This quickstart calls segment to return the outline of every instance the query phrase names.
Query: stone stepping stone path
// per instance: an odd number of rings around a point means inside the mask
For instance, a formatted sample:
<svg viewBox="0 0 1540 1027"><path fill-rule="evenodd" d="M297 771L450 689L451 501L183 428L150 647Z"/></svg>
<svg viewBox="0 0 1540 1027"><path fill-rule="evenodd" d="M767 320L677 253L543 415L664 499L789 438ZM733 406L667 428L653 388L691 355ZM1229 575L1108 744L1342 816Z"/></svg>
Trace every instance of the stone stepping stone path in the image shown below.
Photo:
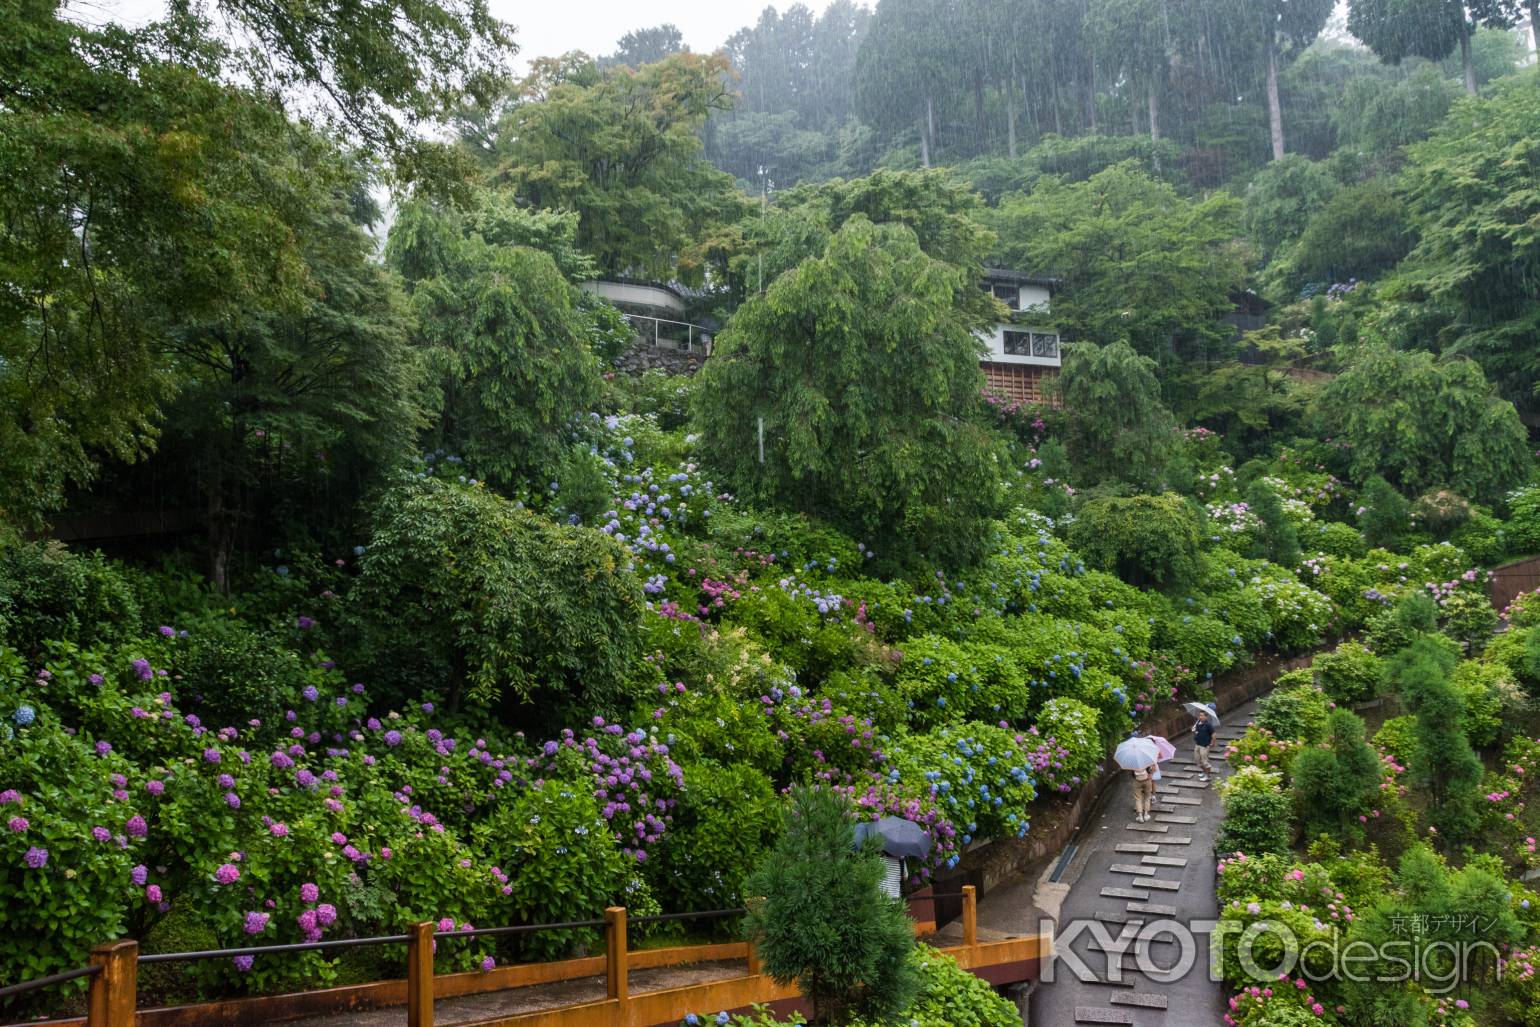
<svg viewBox="0 0 1540 1027"><path fill-rule="evenodd" d="M1116 1009L1107 1007L1076 1006L1075 1011L1075 1022L1082 1024L1119 1025L1132 1025L1134 1021L1132 1011L1124 1009Z"/></svg>
<svg viewBox="0 0 1540 1027"><path fill-rule="evenodd" d="M1109 973L1106 977L1093 975L1092 978L1082 982L1088 985L1131 989L1135 987L1135 980L1125 975L1119 975L1115 980Z"/></svg>
<svg viewBox="0 0 1540 1027"><path fill-rule="evenodd" d="M1171 836L1161 840L1163 844L1184 845L1190 844L1192 840L1190 836Z"/></svg>
<svg viewBox="0 0 1540 1027"><path fill-rule="evenodd" d="M1131 822L1126 825L1126 829L1131 831L1149 833L1167 833L1169 830L1169 825L1154 823L1145 823Z"/></svg>
<svg viewBox="0 0 1540 1027"><path fill-rule="evenodd" d="M1141 876L1152 876L1157 872L1153 867L1141 865L1121 864L1112 864L1109 869L1113 873L1127 874Z"/></svg>
<svg viewBox="0 0 1540 1027"><path fill-rule="evenodd" d="M1110 926L1141 928L1146 921L1142 918L1129 917L1126 913L1122 913L1097 911L1092 918L1096 921Z"/></svg>
<svg viewBox="0 0 1540 1027"><path fill-rule="evenodd" d="M1182 882L1155 878L1146 878L1130 883L1137 887L1169 891L1178 891L1182 886Z"/></svg>
<svg viewBox="0 0 1540 1027"><path fill-rule="evenodd" d="M1179 779L1171 783L1174 787L1184 789L1205 789L1209 788L1209 783L1204 781L1188 780Z"/></svg>
<svg viewBox="0 0 1540 1027"><path fill-rule="evenodd" d="M1150 897L1144 892L1137 891L1131 888L1117 887L1103 887L1099 893L1102 897L1138 900L1146 899Z"/></svg>
<svg viewBox="0 0 1540 1027"><path fill-rule="evenodd" d="M1179 858L1154 855L1144 855L1140 862L1144 864L1159 867L1185 868L1188 862L1187 858Z"/></svg>
<svg viewBox="0 0 1540 1027"><path fill-rule="evenodd" d="M1168 998L1162 994L1133 992L1128 994L1115 994L1108 1000L1114 1005L1122 1005L1139 1007L1158 1010L1166 1010L1168 1006Z"/></svg>
<svg viewBox="0 0 1540 1027"><path fill-rule="evenodd" d="M1122 854L1155 854L1159 852L1159 845L1148 843L1119 843L1114 846L1114 852Z"/></svg>
<svg viewBox="0 0 1540 1027"><path fill-rule="evenodd" d="M1172 795L1164 797L1161 801L1166 804L1171 805L1196 806L1203 804L1203 800L1195 797L1183 795Z"/></svg>
<svg viewBox="0 0 1540 1027"><path fill-rule="evenodd" d="M1128 902L1127 909L1131 912L1144 913L1157 916L1171 917L1176 915L1176 907L1171 905L1143 901L1145 902Z"/></svg>
<svg viewBox="0 0 1540 1027"><path fill-rule="evenodd" d="M1197 824L1197 817L1163 813L1155 815L1155 821L1159 823L1173 824L1192 825Z"/></svg>

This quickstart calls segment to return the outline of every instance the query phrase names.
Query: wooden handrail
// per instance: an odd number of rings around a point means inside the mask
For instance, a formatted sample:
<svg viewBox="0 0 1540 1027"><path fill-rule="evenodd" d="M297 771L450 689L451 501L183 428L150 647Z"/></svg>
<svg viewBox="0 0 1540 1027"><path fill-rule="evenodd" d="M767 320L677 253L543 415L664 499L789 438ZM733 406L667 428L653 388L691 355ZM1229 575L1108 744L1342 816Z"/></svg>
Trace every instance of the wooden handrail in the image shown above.
<svg viewBox="0 0 1540 1027"><path fill-rule="evenodd" d="M99 945L92 949L90 959L92 965L100 967L100 971L92 976L88 998L87 1027L134 1027L136 1015L138 943L132 940L121 940Z"/></svg>

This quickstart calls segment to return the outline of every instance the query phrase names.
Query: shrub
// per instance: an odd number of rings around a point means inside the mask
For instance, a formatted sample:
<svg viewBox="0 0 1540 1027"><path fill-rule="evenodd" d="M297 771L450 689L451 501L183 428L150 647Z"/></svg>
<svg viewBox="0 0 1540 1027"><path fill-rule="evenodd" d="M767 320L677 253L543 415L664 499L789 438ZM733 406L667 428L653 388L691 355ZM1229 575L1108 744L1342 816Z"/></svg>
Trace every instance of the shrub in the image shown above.
<svg viewBox="0 0 1540 1027"><path fill-rule="evenodd" d="M676 810L669 840L660 859L647 863L648 875L663 906L671 911L735 908L744 905L743 881L753 872L783 829L781 804L769 778L748 766L696 764L684 767L687 784L684 800Z"/></svg>
<svg viewBox="0 0 1540 1027"><path fill-rule="evenodd" d="M1416 718L1411 766L1417 781L1426 790L1430 803L1429 816L1446 846L1458 843L1476 827L1478 790L1483 769L1464 732L1462 698L1449 679L1453 661L1447 652L1425 639L1408 648L1397 661L1393 671L1406 706Z"/></svg>
<svg viewBox="0 0 1540 1027"><path fill-rule="evenodd" d="M208 724L217 727L247 725L251 719L261 720L261 732L269 735L283 730L283 715L286 705L298 700L306 669L297 654L273 636L253 630L241 622L229 618L205 621L175 652L173 666L178 677L177 696L191 710L197 710Z"/></svg>
<svg viewBox="0 0 1540 1027"><path fill-rule="evenodd" d="M1412 505L1410 511L1413 524L1432 533L1436 538L1445 539L1469 520L1472 508L1470 502L1450 489L1436 489L1424 493Z"/></svg>
<svg viewBox="0 0 1540 1027"><path fill-rule="evenodd" d="M448 681L452 708L462 693L483 704L505 692L521 699L543 690L591 709L612 707L638 656L638 625L643 611L641 586L627 570L631 558L617 543L595 530L553 524L479 487L464 487L430 479L405 482L385 498L352 595L362 618L364 663L389 674L397 695L415 695L424 681Z"/></svg>
<svg viewBox="0 0 1540 1027"><path fill-rule="evenodd" d="M1270 730L1253 725L1249 726L1242 736L1230 745L1227 751L1227 758L1233 768L1242 769L1249 767L1278 772L1286 776L1290 770L1293 759L1303 747L1301 742L1279 739Z"/></svg>
<svg viewBox="0 0 1540 1027"><path fill-rule="evenodd" d="M910 735L893 742L892 763L898 775L889 778L928 791L957 830L964 845L976 838L1021 837L1027 830L1026 808L1036 795L1026 751L1013 732L988 724L968 722L921 735Z"/></svg>
<svg viewBox="0 0 1540 1027"><path fill-rule="evenodd" d="M23 543L7 539L0 529L0 639L34 663L41 655L46 641L59 640L83 647L125 640L139 629L139 608L131 589L120 574L100 553L77 555L56 542Z"/></svg>
<svg viewBox="0 0 1540 1027"><path fill-rule="evenodd" d="M1334 651L1317 656L1311 665L1316 679L1322 690L1331 701L1340 705L1350 705L1374 698L1383 686L1385 675L1384 661L1357 641L1340 644Z"/></svg>
<svg viewBox="0 0 1540 1027"><path fill-rule="evenodd" d="M1410 531L1410 504L1383 477L1376 475L1366 483L1361 495L1359 513L1360 527L1368 545L1394 549L1399 541Z"/></svg>
<svg viewBox="0 0 1540 1027"><path fill-rule="evenodd" d="M1090 779L1106 755L1099 729L1099 715L1097 710L1076 699L1061 697L1048 701L1038 714L1032 732L1047 741L1056 742L1057 746L1047 766L1039 768L1038 772L1052 788L1062 784L1078 784Z"/></svg>
<svg viewBox="0 0 1540 1027"><path fill-rule="evenodd" d="M1270 731L1279 739L1312 744L1321 740L1324 736L1330 701L1320 688L1310 683L1284 687L1280 680L1280 686L1259 701L1256 719L1257 725Z"/></svg>
<svg viewBox="0 0 1540 1027"><path fill-rule="evenodd" d="M1420 638L1435 631L1437 626L1437 606L1431 598L1423 593L1414 593L1404 597L1391 606L1383 608L1370 617L1365 640L1371 649L1382 656L1391 656L1410 646Z"/></svg>
<svg viewBox="0 0 1540 1027"><path fill-rule="evenodd" d="M853 1012L887 1020L912 1004L922 983L910 958L914 945L912 925L901 902L883 894L880 888L884 872L875 840L857 848L849 807L840 796L825 790L799 788L793 791L786 832L745 886L751 897L747 932L755 941L765 974L784 986L795 982L812 1007L815 1021L837 1020Z"/></svg>
<svg viewBox="0 0 1540 1027"><path fill-rule="evenodd" d="M1478 653L1483 649L1498 624L1498 617L1488 597L1481 592L1468 589L1460 589L1445 597L1440 604L1439 615L1443 632L1449 637L1462 644L1468 652Z"/></svg>
<svg viewBox="0 0 1540 1027"><path fill-rule="evenodd" d="M911 958L920 980L920 992L912 1004L888 1021L853 1020L848 1027L881 1027L885 1024L905 1024L909 1027L1021 1027L1021 1014L1014 1004L999 994L982 978L959 967L951 956L924 945L917 945Z"/></svg>
<svg viewBox="0 0 1540 1027"><path fill-rule="evenodd" d="M1216 851L1226 854L1238 852L1254 857L1270 853L1287 854L1290 838L1290 799L1279 788L1280 775L1267 773L1248 767L1234 773L1224 784L1222 790L1224 817L1216 841Z"/></svg>
<svg viewBox="0 0 1540 1027"><path fill-rule="evenodd" d="M1378 757L1365 741L1363 721L1349 710L1335 710L1328 719L1328 737L1326 746L1305 748L1294 760L1290 770L1296 810L1308 838L1324 833L1335 837L1360 838L1359 818L1367 813L1378 791L1380 780Z"/></svg>
<svg viewBox="0 0 1540 1027"><path fill-rule="evenodd" d="M1253 545L1254 550L1251 555L1268 559L1284 567L1292 567L1298 562L1300 555L1298 531L1293 522L1285 514L1282 498L1268 483L1268 479L1258 479L1250 484L1246 493L1247 506L1260 522L1260 527Z"/></svg>
<svg viewBox="0 0 1540 1027"><path fill-rule="evenodd" d="M1473 747L1482 748L1494 745L1503 733L1505 714L1523 698L1508 673L1499 665L1464 660L1454 671L1451 682L1461 699L1462 721L1467 739Z"/></svg>
<svg viewBox="0 0 1540 1027"><path fill-rule="evenodd" d="M1173 493L1122 498L1108 497L1091 500L1081 508L1072 531L1073 543L1089 565L1114 573L1130 584L1179 591L1196 581L1199 571L1199 553L1203 543L1200 517L1193 503Z"/></svg>
<svg viewBox="0 0 1540 1027"><path fill-rule="evenodd" d="M1350 525L1334 521L1322 521L1306 526L1300 533L1301 546L1308 552L1317 552L1344 558L1354 558L1362 556L1366 547L1363 537L1359 531Z"/></svg>

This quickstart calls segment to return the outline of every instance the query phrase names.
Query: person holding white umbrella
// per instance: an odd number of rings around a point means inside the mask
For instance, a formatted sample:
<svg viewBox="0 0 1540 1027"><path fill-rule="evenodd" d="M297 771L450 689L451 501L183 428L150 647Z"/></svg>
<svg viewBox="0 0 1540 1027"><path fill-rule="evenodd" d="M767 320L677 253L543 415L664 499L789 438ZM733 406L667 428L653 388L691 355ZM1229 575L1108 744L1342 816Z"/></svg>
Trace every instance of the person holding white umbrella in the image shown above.
<svg viewBox="0 0 1540 1027"><path fill-rule="evenodd" d="M1158 758L1158 750L1154 741L1147 737L1131 737L1120 743L1114 753L1114 760L1122 768L1130 771L1132 775L1136 822L1143 823L1150 819L1152 798L1154 791L1154 775Z"/></svg>

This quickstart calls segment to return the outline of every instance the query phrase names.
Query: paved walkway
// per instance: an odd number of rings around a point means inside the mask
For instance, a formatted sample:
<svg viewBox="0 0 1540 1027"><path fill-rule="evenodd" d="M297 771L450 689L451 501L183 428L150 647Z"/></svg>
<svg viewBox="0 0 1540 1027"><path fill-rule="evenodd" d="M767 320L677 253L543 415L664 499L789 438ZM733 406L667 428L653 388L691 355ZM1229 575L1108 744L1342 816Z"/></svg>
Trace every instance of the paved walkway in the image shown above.
<svg viewBox="0 0 1540 1027"><path fill-rule="evenodd" d="M1186 923L1217 918L1214 841L1222 811L1213 785L1227 773L1222 757L1214 756L1215 775L1208 784L1198 781L1189 735L1173 740L1180 746L1177 758L1164 764L1152 822L1135 823L1130 775L1122 774L1105 791L1095 811L1074 841L1078 847L1059 883L1071 885L1059 909L1056 948L1063 952L1064 940L1090 974L1083 980L1066 958L1057 958L1052 983L1045 979L1032 995L1031 1024L1059 1027L1075 1024L1129 1024L1144 1027L1207 1027L1222 1024L1226 1006L1223 984L1209 979L1207 935L1196 935L1191 968L1181 974L1161 974L1178 963L1179 944L1167 934L1145 945L1134 940L1143 927L1166 919ZM1252 703L1227 713L1212 750L1218 754L1241 733L1255 710ZM1109 948L1086 926L1074 935L1077 921L1097 921L1114 939Z"/></svg>

